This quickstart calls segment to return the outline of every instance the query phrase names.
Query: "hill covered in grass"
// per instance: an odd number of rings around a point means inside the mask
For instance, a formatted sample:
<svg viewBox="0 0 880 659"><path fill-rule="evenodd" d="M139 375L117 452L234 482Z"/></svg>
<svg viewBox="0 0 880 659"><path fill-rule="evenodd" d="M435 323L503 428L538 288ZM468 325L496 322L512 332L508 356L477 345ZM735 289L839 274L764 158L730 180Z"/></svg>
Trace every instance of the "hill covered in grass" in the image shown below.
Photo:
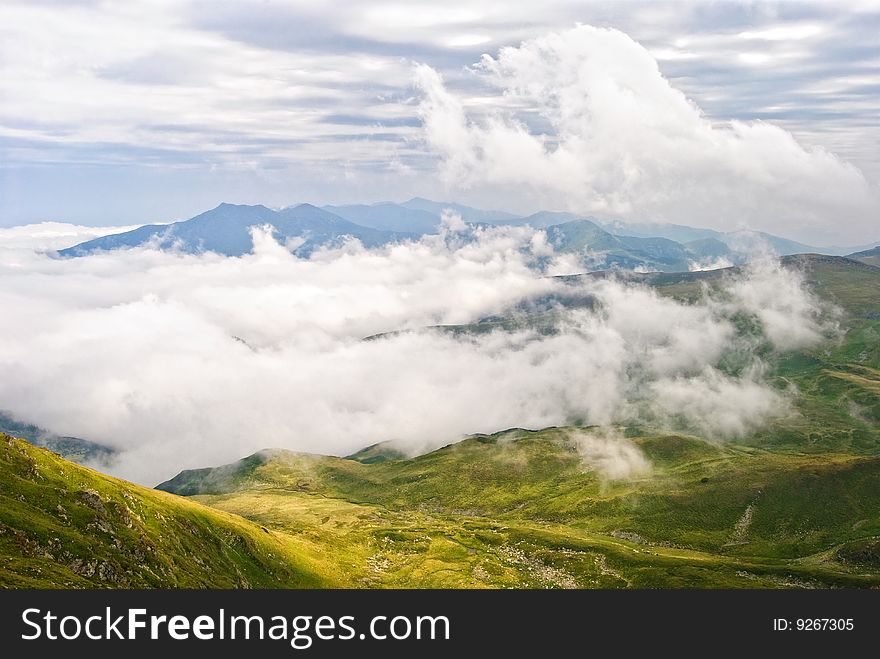
<svg viewBox="0 0 880 659"><path fill-rule="evenodd" d="M880 565L877 561L880 538L880 459L842 454L812 455L719 445L694 437L631 431L620 440L630 442L648 459L651 469L623 479L610 480L578 450L578 438L596 429L558 428L539 431L514 430L473 437L422 456L370 462L269 450L225 467L184 472L161 488L191 495L187 498L141 488L75 465L47 451L4 436L0 548L2 584L8 587L550 587L859 587L880 585Z"/></svg>
<svg viewBox="0 0 880 659"><path fill-rule="evenodd" d="M630 478L611 480L581 455L577 442L599 429L557 428L538 431L511 430L489 436L479 435L416 458L392 459L366 464L351 460L278 451L265 452L216 470L187 471L159 488L192 496L201 502L247 517L281 532L306 533L330 542L335 555L367 555L364 584L433 587L439 586L632 587L864 586L880 584L880 567L870 553L880 539L880 458L839 454L813 455L720 445L684 435L631 432L618 440L632 443L650 462L650 470Z"/></svg>
<svg viewBox="0 0 880 659"><path fill-rule="evenodd" d="M342 579L310 546L287 534L277 534L244 519L188 500L112 478L68 461L51 452L0 433L0 586L17 588L94 587L134 588L153 587L205 588L312 587L337 585Z"/></svg>

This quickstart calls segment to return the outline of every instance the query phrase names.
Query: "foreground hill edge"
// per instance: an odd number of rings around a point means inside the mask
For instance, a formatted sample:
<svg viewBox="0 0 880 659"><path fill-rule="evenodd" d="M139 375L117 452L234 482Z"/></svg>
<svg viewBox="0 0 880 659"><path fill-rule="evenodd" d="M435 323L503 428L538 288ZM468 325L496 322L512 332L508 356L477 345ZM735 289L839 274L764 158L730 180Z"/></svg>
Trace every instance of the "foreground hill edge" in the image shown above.
<svg viewBox="0 0 880 659"><path fill-rule="evenodd" d="M244 519L183 498L144 488L83 467L21 440L0 433L0 586L19 588L79 588L90 587L145 588L159 587L200 588L330 587L339 583L332 567L310 557L289 535L275 533Z"/></svg>
<svg viewBox="0 0 880 659"><path fill-rule="evenodd" d="M424 587L650 588L661 587L867 587L879 585L877 511L868 519L837 532L836 542L820 539L822 550L802 555L781 555L761 537L767 529L762 510L770 508L774 517L805 518L803 497L821 473L832 483L829 495L872 487L880 471L878 459L847 456L777 456L749 449L722 451L696 438L654 436L640 440L640 446L656 461L661 480L607 484L582 467L565 442L565 428L534 432L515 431L475 437L415 459L370 462L270 451L238 463L238 469L224 471L236 484L190 499L142 488L70 463L50 452L3 435L3 479L0 536L0 583L6 587L70 588L85 587ZM700 482L713 472L715 495L687 498L683 510L669 512L661 494L671 480ZM679 542L657 541L643 522L653 519L656 528L678 526ZM626 522L634 496L653 503ZM743 529L742 516L752 509L756 534ZM731 456L740 454L744 464L730 466ZM453 497L452 481L466 485ZM499 490L499 482L512 480L507 491ZM755 487L763 491L764 500L755 500ZM479 478L480 467L489 464L491 470ZM741 480L757 473L755 483ZM642 528L644 536L626 528Z"/></svg>

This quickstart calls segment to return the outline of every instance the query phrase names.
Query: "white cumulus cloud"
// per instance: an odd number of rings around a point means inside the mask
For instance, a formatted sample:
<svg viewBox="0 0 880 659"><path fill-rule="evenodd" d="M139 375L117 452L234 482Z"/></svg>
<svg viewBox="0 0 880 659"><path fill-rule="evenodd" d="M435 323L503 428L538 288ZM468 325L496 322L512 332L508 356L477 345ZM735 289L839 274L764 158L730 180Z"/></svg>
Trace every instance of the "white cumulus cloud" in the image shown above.
<svg viewBox="0 0 880 659"><path fill-rule="evenodd" d="M565 203L571 210L696 225L724 230L747 228L772 231L826 244L865 241L879 232L880 193L859 170L824 149L803 147L787 130L763 121L712 122L698 107L664 77L651 53L620 30L583 26L524 41L519 46L502 48L495 57L485 55L472 72L497 92L495 112L475 114L458 95L447 88L440 74L428 65L416 65L415 78L422 95L420 108L426 143L441 157L443 174L449 183L463 189L486 185L528 188L541 203Z"/></svg>

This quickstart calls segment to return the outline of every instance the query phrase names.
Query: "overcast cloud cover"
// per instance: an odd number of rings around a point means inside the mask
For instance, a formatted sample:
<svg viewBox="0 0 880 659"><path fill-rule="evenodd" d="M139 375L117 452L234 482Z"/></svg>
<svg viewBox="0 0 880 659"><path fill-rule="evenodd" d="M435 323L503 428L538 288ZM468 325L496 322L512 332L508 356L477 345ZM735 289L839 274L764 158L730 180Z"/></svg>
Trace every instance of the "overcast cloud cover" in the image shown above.
<svg viewBox="0 0 880 659"><path fill-rule="evenodd" d="M184 469L229 462L268 446L340 456L377 442L393 439L412 453L434 448L471 434L515 427L540 428L577 422L607 426L635 421L691 429L719 441L741 436L788 412L791 394L768 386L751 342L738 339L728 318L737 311L757 316L772 344L782 349L812 345L828 330L820 321L821 310L795 274L768 263L730 281L726 295L689 306L658 296L649 289L605 279L584 284L598 302L596 309L561 312L555 333L546 335L530 330L462 336L423 327L473 322L557 289L561 284L530 269L536 257L547 256L547 244L526 228L482 230L474 241L462 239L452 218L439 236L368 251L355 242L301 259L258 230L253 253L240 258L184 255L143 248L63 260L23 246L0 248L0 308L11 311L0 327L0 402L17 416L60 434L86 437L122 451L110 472L151 485ZM646 465L632 445L613 446L605 439L582 443L586 462L612 477L644 471ZM730 351L746 356L742 374L727 376L715 366Z"/></svg>
<svg viewBox="0 0 880 659"><path fill-rule="evenodd" d="M284 205L302 201L334 203L428 196L527 213L543 206L656 217L734 229L743 224L805 240L863 243L879 239L870 217L876 216L880 155L880 10L876 2L546 2L538 8L526 3L414 2L208 2L190 0L39 2L10 0L0 6L0 226L49 220L114 225L187 218L222 201ZM489 119L509 128L510 112L547 152L560 147L550 182L532 174L553 161L523 138L510 147L535 156L522 164L528 185L507 186L508 175L491 166L483 178L498 185L434 176L438 164L454 146L461 162L474 150L428 139L421 123L422 94L412 85L414 61L442 75L445 92L459 104L478 146ZM535 87L523 76L531 70L543 70L556 60L566 65ZM577 23L621 31L600 38L572 30ZM597 77L588 62L615 62L614 70ZM552 193L574 188L587 180L586 192L564 199ZM592 147L590 128L615 129ZM542 90L559 94L550 104L535 95ZM646 156L633 141L644 138L653 150ZM570 171L559 164L567 155L579 157ZM617 123L606 108L613 101L621 109ZM479 154L477 164L490 165L497 155ZM551 103L572 101L562 114Z"/></svg>

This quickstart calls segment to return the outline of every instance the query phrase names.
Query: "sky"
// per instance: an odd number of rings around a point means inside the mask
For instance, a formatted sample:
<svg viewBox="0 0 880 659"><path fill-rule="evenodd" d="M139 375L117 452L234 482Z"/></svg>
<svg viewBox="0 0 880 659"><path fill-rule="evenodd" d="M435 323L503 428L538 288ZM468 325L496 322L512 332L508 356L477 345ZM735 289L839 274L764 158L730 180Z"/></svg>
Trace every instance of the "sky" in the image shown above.
<svg viewBox="0 0 880 659"><path fill-rule="evenodd" d="M153 0L125 2L27 0L0 4L0 226L49 221L89 225L126 225L184 219L224 201L282 206L300 202L349 203L427 196L527 214L540 208L577 211L622 219L670 221L722 229L756 228L819 244L861 244L880 239L880 2L555 2L535 3L409 2L218 2Z"/></svg>

